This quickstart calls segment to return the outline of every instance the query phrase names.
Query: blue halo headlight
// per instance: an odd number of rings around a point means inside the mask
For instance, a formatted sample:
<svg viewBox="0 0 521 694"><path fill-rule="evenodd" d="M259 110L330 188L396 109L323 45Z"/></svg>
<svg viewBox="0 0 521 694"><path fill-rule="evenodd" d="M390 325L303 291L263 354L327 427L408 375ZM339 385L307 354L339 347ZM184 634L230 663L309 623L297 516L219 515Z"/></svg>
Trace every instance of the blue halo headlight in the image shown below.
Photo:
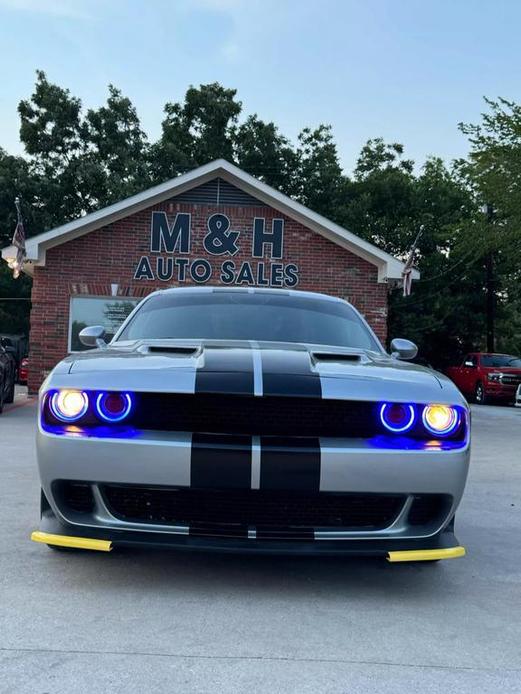
<svg viewBox="0 0 521 694"><path fill-rule="evenodd" d="M88 408L89 402L87 393L83 391L62 389L55 392L51 395L49 402L49 406L52 413L58 420L68 423L75 422L85 415Z"/></svg>
<svg viewBox="0 0 521 694"><path fill-rule="evenodd" d="M127 417L132 409L132 398L129 393L121 392L100 392L96 399L96 413L104 420L111 423L121 421Z"/></svg>
<svg viewBox="0 0 521 694"><path fill-rule="evenodd" d="M422 420L425 427L429 432L437 436L447 436L454 432L460 423L460 416L458 411L455 407L439 404L431 404L424 407L422 415Z"/></svg>
<svg viewBox="0 0 521 694"><path fill-rule="evenodd" d="M383 403L380 407L379 413L381 422L385 428L394 433L402 433L411 429L415 421L416 415L415 409L412 404L394 403Z"/></svg>

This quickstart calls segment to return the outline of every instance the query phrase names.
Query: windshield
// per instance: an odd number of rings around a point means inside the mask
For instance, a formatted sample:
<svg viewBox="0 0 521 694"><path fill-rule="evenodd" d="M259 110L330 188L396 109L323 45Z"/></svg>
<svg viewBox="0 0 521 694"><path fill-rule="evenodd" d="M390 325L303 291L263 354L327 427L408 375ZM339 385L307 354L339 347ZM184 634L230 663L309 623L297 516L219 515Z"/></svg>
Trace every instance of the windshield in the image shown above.
<svg viewBox="0 0 521 694"><path fill-rule="evenodd" d="M482 366L489 367L514 367L521 368L521 358L510 355L481 355L481 362Z"/></svg>
<svg viewBox="0 0 521 694"><path fill-rule="evenodd" d="M147 300L125 326L118 337L118 341L144 339L195 339L267 341L305 343L356 348L382 352L380 345L357 314L348 304L324 299L265 293L229 292L216 290L212 292L158 294Z"/></svg>

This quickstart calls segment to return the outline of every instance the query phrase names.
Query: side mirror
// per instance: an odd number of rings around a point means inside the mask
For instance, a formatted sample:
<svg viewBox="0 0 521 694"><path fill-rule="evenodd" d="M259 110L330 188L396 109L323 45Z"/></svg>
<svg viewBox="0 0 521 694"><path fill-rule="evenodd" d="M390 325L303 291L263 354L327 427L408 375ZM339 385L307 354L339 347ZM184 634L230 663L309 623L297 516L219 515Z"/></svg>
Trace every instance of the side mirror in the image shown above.
<svg viewBox="0 0 521 694"><path fill-rule="evenodd" d="M464 366L466 367L470 367L470 368L474 367L474 363L472 361L468 360L464 362Z"/></svg>
<svg viewBox="0 0 521 694"><path fill-rule="evenodd" d="M107 346L104 340L105 332L104 326L90 326L81 330L79 334L79 338L82 344L88 347L95 347L104 348Z"/></svg>
<svg viewBox="0 0 521 694"><path fill-rule="evenodd" d="M414 343L409 340L400 338L394 338L391 343L391 351L392 355L398 359L403 360L409 360L414 359L418 352L418 348Z"/></svg>

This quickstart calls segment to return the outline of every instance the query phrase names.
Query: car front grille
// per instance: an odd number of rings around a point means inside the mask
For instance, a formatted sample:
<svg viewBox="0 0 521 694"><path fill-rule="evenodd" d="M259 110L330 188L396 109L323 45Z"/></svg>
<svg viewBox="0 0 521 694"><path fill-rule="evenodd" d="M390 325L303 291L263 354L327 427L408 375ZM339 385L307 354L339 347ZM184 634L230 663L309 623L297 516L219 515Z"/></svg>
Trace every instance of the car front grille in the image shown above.
<svg viewBox="0 0 521 694"><path fill-rule="evenodd" d="M521 384L521 375L513 374L503 374L500 380L501 383L505 385L509 385L516 386L520 384Z"/></svg>
<svg viewBox="0 0 521 694"><path fill-rule="evenodd" d="M322 436L369 437L380 432L375 412L376 403L308 398L282 397L258 397L212 394L199 394L189 395L140 393L136 408L136 413L132 424L142 429L276 436Z"/></svg>
<svg viewBox="0 0 521 694"><path fill-rule="evenodd" d="M374 446L389 445L389 436L397 443L404 437L391 434L383 425L380 418L380 403L354 400L328 399L294 396L268 396L258 397L250 395L199 393L192 394L133 392L131 413L122 421L109 424L101 422L93 404L97 391L88 391L91 403L86 413L76 425L73 435L83 434L106 437L112 432L123 438L132 436L138 431L190 432L196 434L218 434L294 438L350 438L373 439ZM54 416L47 397L43 402L42 423L45 429L53 433L69 433L68 427ZM417 405L416 422L406 434L407 438L423 442L432 440L433 436L422 424L421 405ZM461 424L443 440L444 445L464 444L467 430L467 418L461 407Z"/></svg>
<svg viewBox="0 0 521 694"><path fill-rule="evenodd" d="M116 516L128 522L134 522L185 526L189 527L191 533L224 535L229 536L246 536L248 529L255 529L258 537L298 537L299 533L321 529L365 530L372 531L388 527L400 512L405 501L405 495L320 493L256 490L204 490L189 488L149 487L129 485L106 485L100 487L109 510Z"/></svg>

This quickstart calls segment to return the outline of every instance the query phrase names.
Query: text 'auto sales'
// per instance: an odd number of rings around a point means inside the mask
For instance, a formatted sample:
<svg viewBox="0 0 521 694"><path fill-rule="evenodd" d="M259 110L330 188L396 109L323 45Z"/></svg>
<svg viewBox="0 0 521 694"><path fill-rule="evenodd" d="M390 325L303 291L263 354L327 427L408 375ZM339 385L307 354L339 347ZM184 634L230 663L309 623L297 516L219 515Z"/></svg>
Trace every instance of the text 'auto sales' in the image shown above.
<svg viewBox="0 0 521 694"><path fill-rule="evenodd" d="M191 258L192 222L190 213L178 213L170 224L165 212L153 211L151 220L150 255L141 255L134 273L134 279L182 282L191 281L202 284L214 280L227 284L285 287L296 287L299 279L299 269L296 264L279 262L283 257L284 234L284 219L271 219L271 230L266 230L266 218L254 218L251 246L251 260L240 262L231 259L241 251L241 231L232 230L229 218L221 213L212 214L207 221L207 230L203 240L203 248L209 256L224 258L217 268L205 257ZM266 252L270 258L269 262L264 259Z"/></svg>

